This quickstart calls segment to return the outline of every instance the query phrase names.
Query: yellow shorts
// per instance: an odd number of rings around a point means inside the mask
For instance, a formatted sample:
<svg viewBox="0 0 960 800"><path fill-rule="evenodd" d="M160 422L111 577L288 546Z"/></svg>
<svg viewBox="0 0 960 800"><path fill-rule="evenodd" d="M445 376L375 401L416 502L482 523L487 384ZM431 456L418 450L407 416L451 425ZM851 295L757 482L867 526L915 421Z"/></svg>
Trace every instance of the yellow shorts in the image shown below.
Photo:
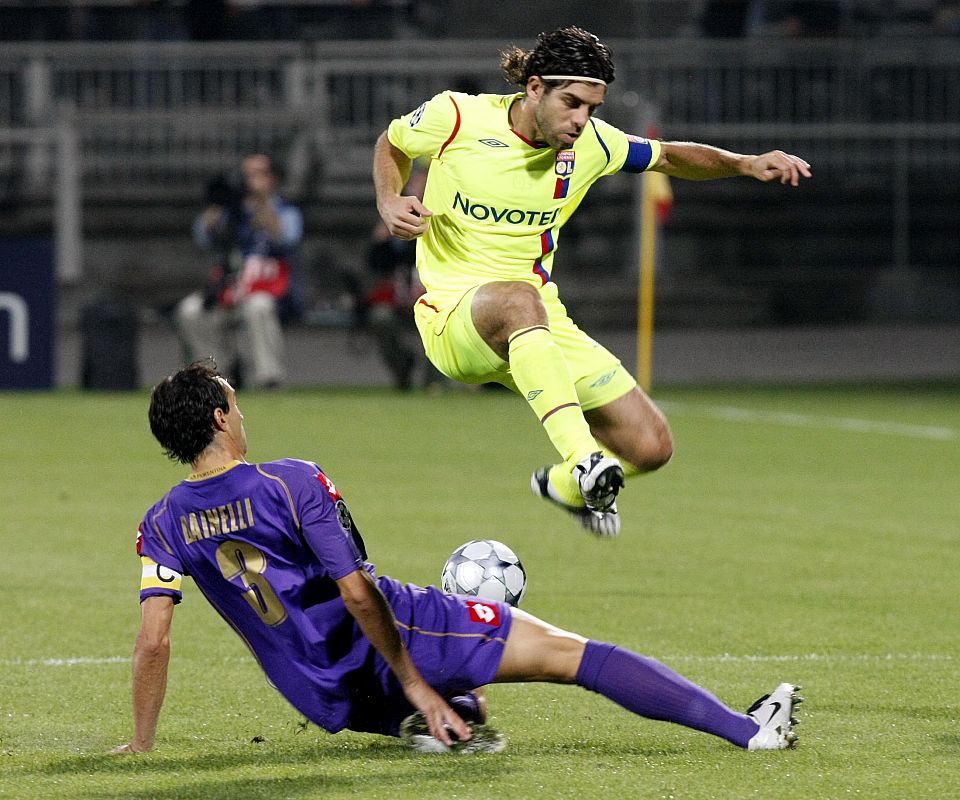
<svg viewBox="0 0 960 800"><path fill-rule="evenodd" d="M460 295L429 293L419 298L414 308L416 323L428 358L438 370L452 379L469 384L497 382L518 393L508 363L501 359L481 337L474 327L471 311L472 299L479 285ZM538 289L547 311L551 334L567 360L582 409L588 410L600 407L626 394L636 385L636 381L616 357L575 325L559 299L556 283L549 282Z"/></svg>

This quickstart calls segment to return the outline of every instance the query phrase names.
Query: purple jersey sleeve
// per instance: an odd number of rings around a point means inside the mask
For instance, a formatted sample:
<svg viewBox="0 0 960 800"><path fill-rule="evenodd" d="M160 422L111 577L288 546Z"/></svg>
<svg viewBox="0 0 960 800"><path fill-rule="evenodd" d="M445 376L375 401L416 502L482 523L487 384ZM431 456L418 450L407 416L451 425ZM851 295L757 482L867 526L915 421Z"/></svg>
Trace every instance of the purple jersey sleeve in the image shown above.
<svg viewBox="0 0 960 800"><path fill-rule="evenodd" d="M363 568L364 558L354 538L352 520L345 502L334 484L315 464L311 464L311 473L299 472L300 479L291 488L295 493L295 502L303 538L332 580L337 580L354 571Z"/></svg>
<svg viewBox="0 0 960 800"><path fill-rule="evenodd" d="M166 510L166 499L150 510L138 528L136 543L137 553L141 560L140 602L151 596L169 596L178 604L182 598L181 586L184 569L179 559L172 551L163 536L159 523Z"/></svg>

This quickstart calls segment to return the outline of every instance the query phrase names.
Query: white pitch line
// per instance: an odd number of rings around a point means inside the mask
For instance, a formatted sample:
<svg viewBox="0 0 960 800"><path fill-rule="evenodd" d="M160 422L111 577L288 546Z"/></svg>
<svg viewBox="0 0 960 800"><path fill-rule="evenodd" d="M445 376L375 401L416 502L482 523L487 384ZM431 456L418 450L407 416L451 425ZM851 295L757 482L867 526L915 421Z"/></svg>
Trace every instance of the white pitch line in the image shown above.
<svg viewBox="0 0 960 800"><path fill-rule="evenodd" d="M875 663L900 661L915 662L927 662L954 661L954 656L945 654L901 653L873 654L825 654L810 653L790 655L736 655L730 654L665 656L662 660L668 663L674 661L700 663L758 663L809 662L832 663L844 662Z"/></svg>
<svg viewBox="0 0 960 800"><path fill-rule="evenodd" d="M0 666L11 667L62 667L85 666L96 666L110 664L126 664L131 662L131 657L126 657L116 656L112 657L84 657L62 658L32 659L6 659L0 660Z"/></svg>
<svg viewBox="0 0 960 800"><path fill-rule="evenodd" d="M869 654L817 654L819 653L756 655L744 654L738 655L726 653L711 655L694 655L690 654L666 656L660 657L664 662L709 663L761 663L808 662L831 663L856 662L862 663L901 662L930 662L953 661L955 656L946 654L903 653ZM113 656L115 657L86 657L31 659L0 659L0 667L56 667L97 666L113 664L127 664L131 662L131 657ZM244 660L232 657L223 660L229 661Z"/></svg>
<svg viewBox="0 0 960 800"><path fill-rule="evenodd" d="M843 417L757 410L731 406L699 404L680 401L657 401L663 408L672 412L742 422L760 422L795 427L829 428L850 432L873 433L939 441L952 441L960 438L958 429L946 426L932 426Z"/></svg>

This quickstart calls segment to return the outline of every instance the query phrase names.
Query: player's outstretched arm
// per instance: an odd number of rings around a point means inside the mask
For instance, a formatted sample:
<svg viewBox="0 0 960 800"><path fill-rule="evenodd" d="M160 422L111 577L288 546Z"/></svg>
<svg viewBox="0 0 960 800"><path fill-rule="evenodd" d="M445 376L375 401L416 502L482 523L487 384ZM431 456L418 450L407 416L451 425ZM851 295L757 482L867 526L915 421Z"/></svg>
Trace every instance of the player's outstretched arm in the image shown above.
<svg viewBox="0 0 960 800"><path fill-rule="evenodd" d="M801 177L809 179L812 175L809 163L800 157L776 150L759 155L743 155L708 145L688 142L662 142L660 159L651 169L674 177L692 180L704 180L740 176L749 176L764 182L778 180L783 184L798 186Z"/></svg>
<svg viewBox="0 0 960 800"><path fill-rule="evenodd" d="M416 196L402 196L401 192L408 179L412 165L411 159L389 141L384 132L379 138L375 146L373 164L373 177L376 194L378 210L383 221L392 235L405 240L414 239L426 232L431 214Z"/></svg>
<svg viewBox="0 0 960 800"><path fill-rule="evenodd" d="M165 694L170 653L170 631L174 607L174 601L168 596L153 596L145 599L141 605L141 625L136 641L133 659L133 699L134 735L131 741L112 750L114 754L145 752L151 749L154 743L157 725Z"/></svg>
<svg viewBox="0 0 960 800"><path fill-rule="evenodd" d="M388 663L400 682L407 698L414 707L423 713L429 727L431 735L448 746L453 745L450 730L461 740L471 739L470 730L459 716L422 677L413 662L397 631L394 617L386 599L369 574L363 570L356 570L337 581L346 608L356 620L364 634Z"/></svg>

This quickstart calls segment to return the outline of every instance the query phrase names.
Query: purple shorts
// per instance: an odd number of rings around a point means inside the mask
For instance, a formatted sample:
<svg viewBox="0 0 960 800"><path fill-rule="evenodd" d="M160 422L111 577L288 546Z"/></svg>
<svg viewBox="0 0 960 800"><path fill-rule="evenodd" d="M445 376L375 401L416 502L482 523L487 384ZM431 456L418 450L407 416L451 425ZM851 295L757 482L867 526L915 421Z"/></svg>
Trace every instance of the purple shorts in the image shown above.
<svg viewBox="0 0 960 800"><path fill-rule="evenodd" d="M503 603L444 593L434 587L421 587L411 584L402 584L388 577L380 577L376 580L392 608L401 637L415 664L427 682L442 696L449 698L492 682L499 667L512 620L510 607ZM347 727L353 730L397 735L401 721L414 710L407 701L396 678L383 658L374 651L372 675L368 671L364 680L350 687L352 709Z"/></svg>

